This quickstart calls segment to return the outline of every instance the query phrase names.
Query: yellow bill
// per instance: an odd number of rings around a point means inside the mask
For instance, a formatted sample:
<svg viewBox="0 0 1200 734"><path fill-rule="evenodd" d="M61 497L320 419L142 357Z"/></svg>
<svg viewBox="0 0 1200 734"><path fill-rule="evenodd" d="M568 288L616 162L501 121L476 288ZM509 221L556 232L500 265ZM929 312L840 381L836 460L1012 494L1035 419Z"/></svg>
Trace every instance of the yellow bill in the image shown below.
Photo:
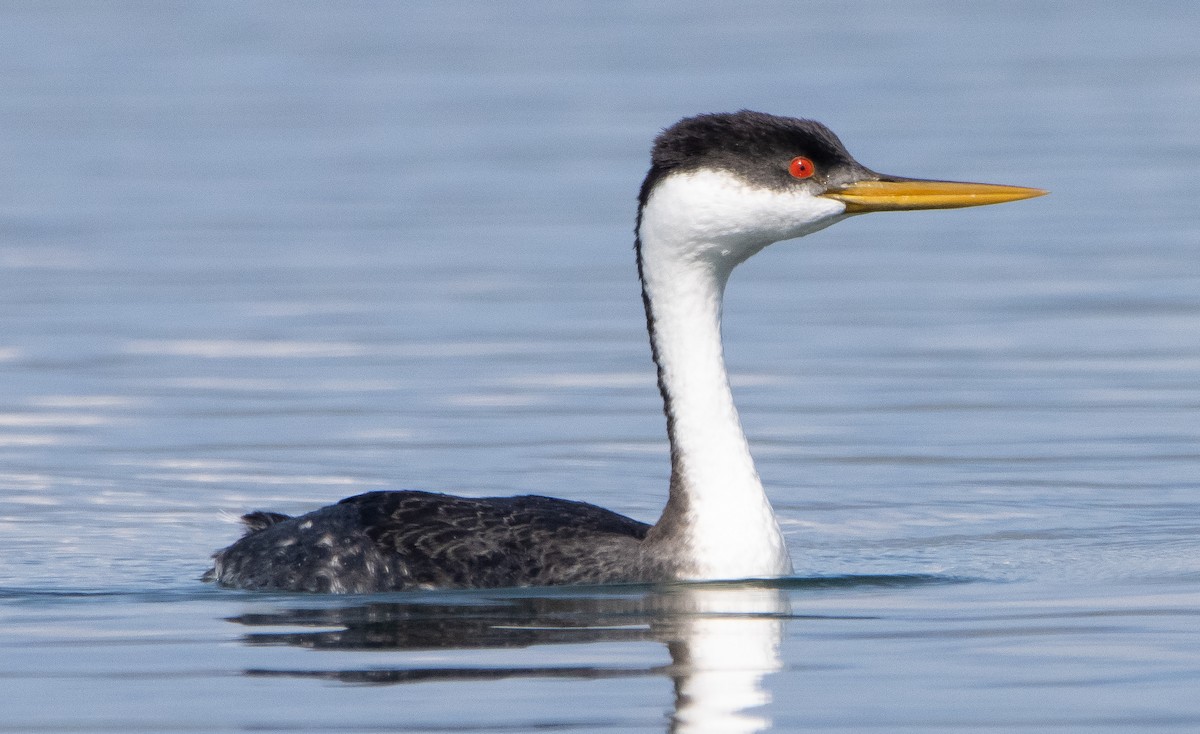
<svg viewBox="0 0 1200 734"><path fill-rule="evenodd" d="M1049 192L1041 189L1003 185L896 178L889 180L865 180L823 193L824 197L843 202L846 206L846 212L852 214L879 211L889 211L956 208L988 205L1042 196Z"/></svg>

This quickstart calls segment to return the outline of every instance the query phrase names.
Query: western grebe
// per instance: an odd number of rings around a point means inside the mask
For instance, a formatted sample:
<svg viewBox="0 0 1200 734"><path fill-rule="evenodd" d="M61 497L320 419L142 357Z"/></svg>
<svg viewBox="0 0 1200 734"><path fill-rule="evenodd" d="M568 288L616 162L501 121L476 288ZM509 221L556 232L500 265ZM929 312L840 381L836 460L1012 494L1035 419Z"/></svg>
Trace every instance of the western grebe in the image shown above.
<svg viewBox="0 0 1200 734"><path fill-rule="evenodd" d="M876 174L854 160L831 130L814 121L743 111L684 118L655 139L649 171L639 192L635 247L652 352L665 411L672 469L667 503L659 520L652 526L587 503L537 496L466 498L418 491L381 491L358 495L298 517L259 511L244 516L246 535L214 556L215 566L203 577L225 587L320 592L372 592L424 588L457 588L782 577L793 571L788 549L754 464L733 400L724 363L720 327L723 292L733 268L771 243L807 235L852 215L875 211L953 208L999 203L1044 195L1042 189L911 179Z"/></svg>

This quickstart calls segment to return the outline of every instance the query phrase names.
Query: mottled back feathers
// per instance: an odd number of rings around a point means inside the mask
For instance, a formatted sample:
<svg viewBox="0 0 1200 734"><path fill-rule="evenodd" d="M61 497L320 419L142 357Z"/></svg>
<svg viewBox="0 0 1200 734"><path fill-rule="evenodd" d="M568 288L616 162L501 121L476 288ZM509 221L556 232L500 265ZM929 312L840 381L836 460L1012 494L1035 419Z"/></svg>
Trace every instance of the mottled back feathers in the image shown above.
<svg viewBox="0 0 1200 734"><path fill-rule="evenodd" d="M215 566L207 577L229 587L320 592L372 592L427 588L466 588L649 581L660 577L643 558L642 542L650 526L590 504L533 495L497 498L466 498L427 492L406 491L365 493L299 517L259 512L246 516L248 534L215 556Z"/></svg>

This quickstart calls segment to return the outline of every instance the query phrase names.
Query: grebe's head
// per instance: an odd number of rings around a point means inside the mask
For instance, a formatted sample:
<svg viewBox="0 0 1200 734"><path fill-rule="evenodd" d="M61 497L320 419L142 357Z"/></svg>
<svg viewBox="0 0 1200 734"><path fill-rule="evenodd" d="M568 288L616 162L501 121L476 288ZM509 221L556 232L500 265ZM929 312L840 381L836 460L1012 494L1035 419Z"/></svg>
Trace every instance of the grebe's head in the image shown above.
<svg viewBox="0 0 1200 734"><path fill-rule="evenodd" d="M806 235L854 214L878 211L969 207L1043 196L1044 190L1020 187L912 179L876 173L856 161L833 132L819 122L742 110L736 113L702 115L684 119L662 132L655 141L650 168L639 192L639 239L659 240L681 254L727 262L730 268L771 243Z"/></svg>

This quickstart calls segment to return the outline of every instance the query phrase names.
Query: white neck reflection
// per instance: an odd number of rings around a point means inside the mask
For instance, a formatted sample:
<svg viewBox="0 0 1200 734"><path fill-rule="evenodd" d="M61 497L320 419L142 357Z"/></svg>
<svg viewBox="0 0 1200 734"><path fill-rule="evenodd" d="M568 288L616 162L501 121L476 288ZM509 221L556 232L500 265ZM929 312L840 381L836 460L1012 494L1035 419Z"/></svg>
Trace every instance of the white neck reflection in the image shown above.
<svg viewBox="0 0 1200 734"><path fill-rule="evenodd" d="M675 669L676 706L671 731L679 734L736 733L765 731L771 727L771 721L760 709L772 699L763 685L764 678L782 667L779 652L783 621L790 608L786 597L778 589L705 585L679 587L663 598L670 613L670 630L665 630Z"/></svg>

